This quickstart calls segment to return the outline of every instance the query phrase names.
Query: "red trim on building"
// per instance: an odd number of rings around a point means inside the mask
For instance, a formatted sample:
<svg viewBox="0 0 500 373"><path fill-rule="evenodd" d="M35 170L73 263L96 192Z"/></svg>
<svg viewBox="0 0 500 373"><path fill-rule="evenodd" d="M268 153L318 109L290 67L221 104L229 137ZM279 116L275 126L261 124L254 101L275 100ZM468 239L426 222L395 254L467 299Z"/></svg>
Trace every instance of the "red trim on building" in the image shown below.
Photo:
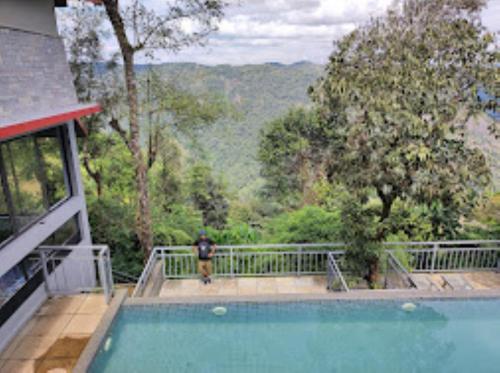
<svg viewBox="0 0 500 373"><path fill-rule="evenodd" d="M101 107L98 104L86 107L49 116L12 124L6 125L0 128L0 140L21 135L32 132L35 132L49 127L53 125L65 122L89 115L97 113L101 111Z"/></svg>

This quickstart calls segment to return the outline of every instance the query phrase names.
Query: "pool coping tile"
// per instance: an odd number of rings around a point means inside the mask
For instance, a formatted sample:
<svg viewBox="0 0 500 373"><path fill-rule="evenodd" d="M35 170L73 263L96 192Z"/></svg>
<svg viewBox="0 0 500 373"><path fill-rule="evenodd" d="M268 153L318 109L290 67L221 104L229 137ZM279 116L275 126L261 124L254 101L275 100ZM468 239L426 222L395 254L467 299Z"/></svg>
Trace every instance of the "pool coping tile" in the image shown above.
<svg viewBox="0 0 500 373"><path fill-rule="evenodd" d="M121 289L116 291L115 295L92 335L86 346L82 352L77 362L72 371L74 373L86 373L90 366L100 347L102 342L117 314L122 304L128 296L126 289Z"/></svg>
<svg viewBox="0 0 500 373"><path fill-rule="evenodd" d="M353 301L387 300L410 299L456 299L479 298L500 298L500 289L476 290L431 291L415 290L385 290L354 290L347 292L330 292L310 294L306 293L265 295L261 294L250 295L224 296L217 295L191 296L161 298L157 297L153 298L129 298L125 300L124 305L131 306L140 306L170 304L192 304L215 303L254 302L283 302L306 301L319 301L323 300L340 301L346 300Z"/></svg>

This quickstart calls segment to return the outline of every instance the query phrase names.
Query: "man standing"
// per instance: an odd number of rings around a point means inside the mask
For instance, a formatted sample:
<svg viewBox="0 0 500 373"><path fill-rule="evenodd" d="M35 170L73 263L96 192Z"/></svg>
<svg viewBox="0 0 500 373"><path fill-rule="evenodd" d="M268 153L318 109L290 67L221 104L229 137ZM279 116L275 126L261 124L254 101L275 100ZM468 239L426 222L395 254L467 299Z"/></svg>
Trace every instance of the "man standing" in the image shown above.
<svg viewBox="0 0 500 373"><path fill-rule="evenodd" d="M201 279L204 284L210 283L211 281L210 277L212 269L211 260L215 253L216 247L215 242L208 238L205 230L200 230L199 234L199 238L194 242L193 247L193 253L198 255L198 271L202 277Z"/></svg>

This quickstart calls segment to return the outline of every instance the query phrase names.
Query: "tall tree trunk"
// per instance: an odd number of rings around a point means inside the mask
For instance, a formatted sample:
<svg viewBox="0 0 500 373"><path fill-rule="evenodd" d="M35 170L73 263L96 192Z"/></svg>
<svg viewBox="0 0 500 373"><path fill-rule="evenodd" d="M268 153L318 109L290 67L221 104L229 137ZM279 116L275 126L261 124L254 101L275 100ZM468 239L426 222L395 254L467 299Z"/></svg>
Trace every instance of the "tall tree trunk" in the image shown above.
<svg viewBox="0 0 500 373"><path fill-rule="evenodd" d="M106 11L111 22L119 44L124 64L124 72L127 91L127 98L129 109L129 130L128 147L134 159L136 192L138 201L136 219L136 231L142 249L144 253L144 261L147 261L153 245L153 238L151 224L151 217L148 190L147 169L142 152L140 141L140 131L138 119L138 100L136 82L136 78L134 68L134 51L127 37L123 20L119 12L118 4L116 0L104 0Z"/></svg>
<svg viewBox="0 0 500 373"><path fill-rule="evenodd" d="M138 197L138 204L136 220L137 222L137 232L141 246L144 252L146 261L149 256L153 244L151 224L151 218L148 189L147 166L145 163L140 142L140 130L138 120L138 102L133 53L124 53L123 57L124 61L125 75L127 90L127 96L129 108L130 144L130 150L134 158L135 168L136 186Z"/></svg>

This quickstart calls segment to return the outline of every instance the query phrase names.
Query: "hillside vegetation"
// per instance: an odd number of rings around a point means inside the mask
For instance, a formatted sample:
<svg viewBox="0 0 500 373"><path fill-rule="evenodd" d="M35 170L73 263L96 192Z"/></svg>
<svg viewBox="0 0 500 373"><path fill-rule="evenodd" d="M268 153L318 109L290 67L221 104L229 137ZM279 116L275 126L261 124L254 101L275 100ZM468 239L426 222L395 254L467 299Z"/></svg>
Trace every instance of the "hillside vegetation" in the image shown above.
<svg viewBox="0 0 500 373"><path fill-rule="evenodd" d="M228 65L208 66L189 63L178 63L155 65L151 68L167 79L194 93L222 95L232 103L236 112L234 116L220 120L213 124L196 131L196 139L203 143L202 152L196 152L198 157L207 158L215 173L226 180L231 191L238 191L238 195L243 198L250 196L257 190L261 183L257 153L261 129L269 122L285 113L290 107L311 104L306 91L321 75L325 66L304 62L290 65L272 63L256 65L232 66ZM495 190L500 190L500 140L496 140L487 131L487 117L482 117L469 127L470 141L481 148L486 155L493 174L493 182ZM182 139L186 147L194 148L190 140ZM151 67L142 65L139 70L144 73Z"/></svg>
<svg viewBox="0 0 500 373"><path fill-rule="evenodd" d="M196 140L202 143L202 155L199 151L197 156L206 157L217 175L224 177L232 191L239 191L239 196L248 196L257 190L259 183L259 162L256 158L260 132L266 123L282 115L292 106L309 104L307 93L308 87L315 82L323 70L323 66L304 62L290 65L270 64L237 66L221 65L212 67L194 64L170 64L154 65L154 70L184 88L196 93L223 95L234 105L235 114L229 118L222 119L213 124L196 131ZM183 143L188 147L194 147L189 140L184 139ZM148 69L142 66L142 72Z"/></svg>

